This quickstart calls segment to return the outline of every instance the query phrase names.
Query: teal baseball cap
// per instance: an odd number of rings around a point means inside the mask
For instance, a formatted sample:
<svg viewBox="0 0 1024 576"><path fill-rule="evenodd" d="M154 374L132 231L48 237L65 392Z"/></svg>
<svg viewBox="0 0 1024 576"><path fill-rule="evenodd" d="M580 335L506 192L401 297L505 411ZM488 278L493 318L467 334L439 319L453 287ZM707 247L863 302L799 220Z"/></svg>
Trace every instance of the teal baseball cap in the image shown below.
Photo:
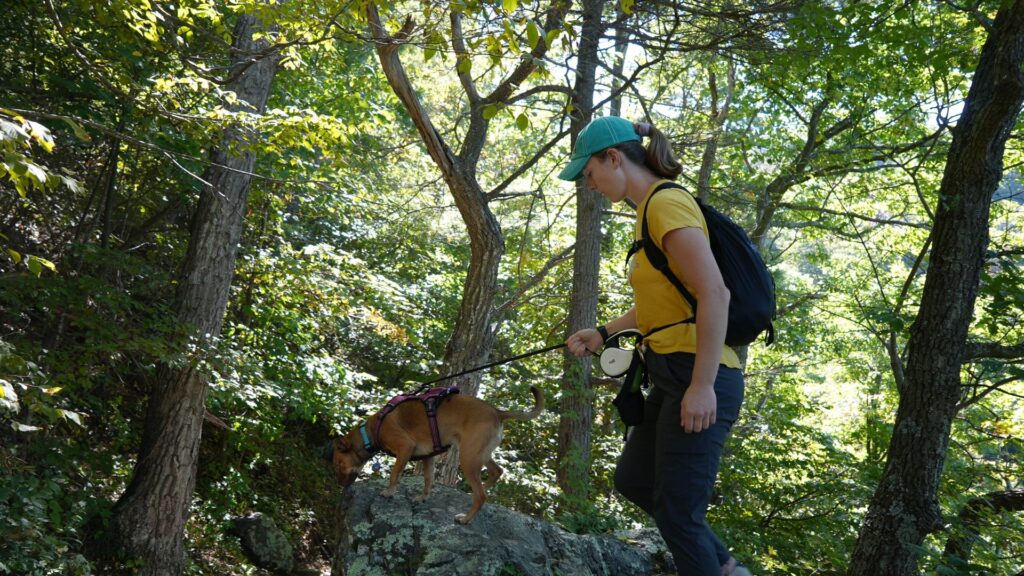
<svg viewBox="0 0 1024 576"><path fill-rule="evenodd" d="M579 178L584 167L592 155L596 153L616 145L631 141L641 141L641 136L636 133L633 123L618 116L605 116L593 120L581 131L577 139L575 147L568 164L559 174L559 179L573 181Z"/></svg>

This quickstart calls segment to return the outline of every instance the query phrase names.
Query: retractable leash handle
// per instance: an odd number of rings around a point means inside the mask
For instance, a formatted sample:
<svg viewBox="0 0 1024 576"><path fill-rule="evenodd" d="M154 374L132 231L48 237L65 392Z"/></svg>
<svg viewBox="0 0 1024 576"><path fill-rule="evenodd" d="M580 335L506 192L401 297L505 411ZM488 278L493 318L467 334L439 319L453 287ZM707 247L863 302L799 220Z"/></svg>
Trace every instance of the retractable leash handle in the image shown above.
<svg viewBox="0 0 1024 576"><path fill-rule="evenodd" d="M615 378L621 376L626 373L632 363L636 348L644 336L642 332L636 329L627 329L612 334L604 344L604 349L599 356L599 363L602 370L607 376ZM633 337L638 340L634 349L625 349L619 346L619 340L624 337Z"/></svg>

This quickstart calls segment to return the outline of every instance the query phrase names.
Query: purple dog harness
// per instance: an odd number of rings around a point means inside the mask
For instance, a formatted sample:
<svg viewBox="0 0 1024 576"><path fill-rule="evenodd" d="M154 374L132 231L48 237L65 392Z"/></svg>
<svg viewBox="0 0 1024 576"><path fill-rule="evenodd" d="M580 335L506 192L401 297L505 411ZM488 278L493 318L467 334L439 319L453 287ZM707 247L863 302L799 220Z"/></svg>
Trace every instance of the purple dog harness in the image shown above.
<svg viewBox="0 0 1024 576"><path fill-rule="evenodd" d="M408 401L417 400L423 403L426 411L433 441L434 451L427 455L414 456L411 460L419 460L429 458L447 451L451 445L441 445L440 435L437 423L437 410L442 401L451 395L460 393L458 386L432 388L420 394L402 394L394 396L377 414L377 422L372 435L372 441L366 430L366 423L360 425L359 429L363 440L364 448L371 454L380 449L379 434L385 417L399 405ZM385 449L390 455L395 455Z"/></svg>

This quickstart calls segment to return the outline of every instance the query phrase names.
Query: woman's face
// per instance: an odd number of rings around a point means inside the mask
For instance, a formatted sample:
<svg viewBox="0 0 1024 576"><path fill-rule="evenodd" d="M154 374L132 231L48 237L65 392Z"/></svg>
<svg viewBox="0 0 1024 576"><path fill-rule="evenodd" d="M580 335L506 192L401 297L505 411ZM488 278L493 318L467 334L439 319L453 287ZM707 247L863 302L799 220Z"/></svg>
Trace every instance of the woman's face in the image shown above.
<svg viewBox="0 0 1024 576"><path fill-rule="evenodd" d="M626 192L625 182L620 163L612 150L592 155L582 171L587 190L600 193L614 203L624 199Z"/></svg>

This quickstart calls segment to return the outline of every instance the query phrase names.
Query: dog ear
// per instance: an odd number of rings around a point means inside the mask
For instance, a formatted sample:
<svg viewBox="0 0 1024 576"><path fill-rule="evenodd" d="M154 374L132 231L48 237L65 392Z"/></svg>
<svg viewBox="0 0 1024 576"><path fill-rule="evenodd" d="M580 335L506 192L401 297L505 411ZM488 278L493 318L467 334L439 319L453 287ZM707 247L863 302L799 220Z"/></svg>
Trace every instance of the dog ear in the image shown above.
<svg viewBox="0 0 1024 576"><path fill-rule="evenodd" d="M352 449L350 445L344 436L340 436L336 441L335 448L340 451L351 451Z"/></svg>

